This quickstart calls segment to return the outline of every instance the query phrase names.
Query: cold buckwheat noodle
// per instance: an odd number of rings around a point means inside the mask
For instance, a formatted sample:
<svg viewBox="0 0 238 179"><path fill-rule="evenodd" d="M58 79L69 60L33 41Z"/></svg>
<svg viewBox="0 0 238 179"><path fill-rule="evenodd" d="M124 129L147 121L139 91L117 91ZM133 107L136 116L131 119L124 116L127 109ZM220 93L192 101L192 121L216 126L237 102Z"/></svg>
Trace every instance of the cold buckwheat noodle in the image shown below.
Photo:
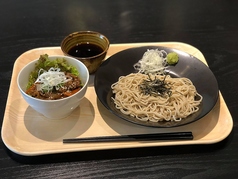
<svg viewBox="0 0 238 179"><path fill-rule="evenodd" d="M191 81L187 78L171 78L168 74L165 80L169 89L170 93L163 95L154 95L144 94L139 86L146 80L148 81L148 75L139 73L132 73L126 76L121 76L118 81L111 86L114 95L112 98L115 104L115 107L125 114L136 118L142 121L150 121L154 122L163 121L179 121L198 111L199 110L199 106L202 100L202 95L198 94L195 87ZM150 75L150 79L159 79L163 81L165 77L164 75L160 75Z"/></svg>

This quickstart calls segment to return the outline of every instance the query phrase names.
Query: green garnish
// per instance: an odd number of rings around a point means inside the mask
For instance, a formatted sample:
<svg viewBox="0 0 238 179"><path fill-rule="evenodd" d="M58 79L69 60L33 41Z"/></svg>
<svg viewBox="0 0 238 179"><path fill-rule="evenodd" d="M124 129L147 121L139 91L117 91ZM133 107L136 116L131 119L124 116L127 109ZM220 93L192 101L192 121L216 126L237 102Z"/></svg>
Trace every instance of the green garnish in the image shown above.
<svg viewBox="0 0 238 179"><path fill-rule="evenodd" d="M60 68L60 70L64 72L68 72L74 75L78 76L79 74L78 70L73 66L68 64L66 60L63 58L58 58L54 60L50 60L47 54L43 54L45 55L41 55L39 59L35 65L35 69L30 73L29 80L27 85L27 89L33 85L37 79L39 74L40 69L46 70L47 71L52 67L56 68Z"/></svg>
<svg viewBox="0 0 238 179"><path fill-rule="evenodd" d="M179 59L179 57L177 53L173 52L172 52L168 54L167 55L167 63L170 65L176 65L174 64L178 63Z"/></svg>

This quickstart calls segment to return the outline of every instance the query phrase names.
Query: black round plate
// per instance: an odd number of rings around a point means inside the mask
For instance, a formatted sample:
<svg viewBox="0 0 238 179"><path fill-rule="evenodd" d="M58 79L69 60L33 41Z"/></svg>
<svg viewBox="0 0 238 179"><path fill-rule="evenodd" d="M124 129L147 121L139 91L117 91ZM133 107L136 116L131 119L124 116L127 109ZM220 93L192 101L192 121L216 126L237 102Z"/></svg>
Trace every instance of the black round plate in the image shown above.
<svg viewBox="0 0 238 179"><path fill-rule="evenodd" d="M205 64L195 57L182 51L170 48L158 46L146 46L144 47L132 48L121 51L116 54L112 56L102 63L100 67L95 74L95 78L94 83L96 93L99 99L104 106L113 113L117 116L121 118L139 125L154 127L175 127L185 125L195 121L201 118L207 114L213 108L217 101L219 91L217 81L213 73ZM174 66L169 66L167 69L168 73L173 77L184 77L188 78L192 81L196 88L199 94L203 95L203 100L199 111L178 122L172 121L163 121L159 122L141 121L135 118L124 114L120 112L120 110L116 109L114 103L111 98L113 96L111 86L113 83L117 82L119 77L127 75L131 73L138 72L134 69L133 65L140 60L147 49L155 49L164 50L168 53L171 52L176 52L179 56L179 62Z"/></svg>

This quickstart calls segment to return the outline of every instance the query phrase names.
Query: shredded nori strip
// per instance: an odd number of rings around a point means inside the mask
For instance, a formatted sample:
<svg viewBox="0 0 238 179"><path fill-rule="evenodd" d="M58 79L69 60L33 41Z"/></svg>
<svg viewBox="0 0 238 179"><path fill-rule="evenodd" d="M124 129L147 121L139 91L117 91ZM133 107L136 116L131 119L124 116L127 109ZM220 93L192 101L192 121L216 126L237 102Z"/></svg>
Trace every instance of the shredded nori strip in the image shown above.
<svg viewBox="0 0 238 179"><path fill-rule="evenodd" d="M157 96L166 97L170 97L172 93L170 86L170 84L165 81L167 75L165 75L163 80L161 80L155 77L154 79L151 78L149 74L148 75L148 79L144 80L143 81L140 85L139 84L140 89L144 95L149 95L157 97Z"/></svg>

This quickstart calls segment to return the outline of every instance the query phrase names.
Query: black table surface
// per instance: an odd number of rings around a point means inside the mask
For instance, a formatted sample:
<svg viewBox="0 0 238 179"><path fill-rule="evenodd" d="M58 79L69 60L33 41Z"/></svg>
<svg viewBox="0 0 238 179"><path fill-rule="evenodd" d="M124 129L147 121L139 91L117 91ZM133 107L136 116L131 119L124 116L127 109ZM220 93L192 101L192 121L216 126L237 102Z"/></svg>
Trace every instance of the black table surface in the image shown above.
<svg viewBox="0 0 238 179"><path fill-rule="evenodd" d="M215 144L199 145L155 147L123 149L67 153L28 157L15 154L6 148L2 140L0 142L0 178L194 178L238 178L237 166L238 162L238 94L238 39L238 1L234 0L192 0L172 0L168 1L162 0L86 0L71 0L67 1L61 0L26 0L22 1L14 0L0 1L1 12L0 21L0 81L0 106L1 124L3 119L14 62L18 56L30 49L41 47L59 46L62 39L68 34L75 31L88 30L98 31L106 35L112 44L119 43L160 42L167 42L174 41L188 43L199 49L204 55L212 71L216 77L221 91L233 119L234 125L232 131L228 137L222 141Z"/></svg>

